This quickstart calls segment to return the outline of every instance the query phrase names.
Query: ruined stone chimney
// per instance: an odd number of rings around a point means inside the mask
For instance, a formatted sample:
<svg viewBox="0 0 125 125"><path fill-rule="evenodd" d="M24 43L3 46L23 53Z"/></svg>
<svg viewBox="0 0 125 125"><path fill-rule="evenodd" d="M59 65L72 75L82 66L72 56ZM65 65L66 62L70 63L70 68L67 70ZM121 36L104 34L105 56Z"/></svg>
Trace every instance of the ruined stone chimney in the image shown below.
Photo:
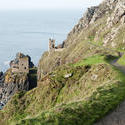
<svg viewBox="0 0 125 125"><path fill-rule="evenodd" d="M49 51L56 49L55 48L55 40L50 38L49 41Z"/></svg>

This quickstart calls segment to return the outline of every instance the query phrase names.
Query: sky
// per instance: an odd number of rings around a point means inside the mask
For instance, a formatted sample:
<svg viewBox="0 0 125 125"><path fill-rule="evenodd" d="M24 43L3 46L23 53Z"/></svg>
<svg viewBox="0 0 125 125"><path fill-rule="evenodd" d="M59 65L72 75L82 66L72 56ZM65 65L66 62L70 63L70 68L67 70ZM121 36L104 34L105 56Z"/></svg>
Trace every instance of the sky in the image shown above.
<svg viewBox="0 0 125 125"><path fill-rule="evenodd" d="M75 9L88 7L93 5L97 5L103 0L0 0L0 10L6 10L17 9L15 10L19 9L17 10L22 9Z"/></svg>

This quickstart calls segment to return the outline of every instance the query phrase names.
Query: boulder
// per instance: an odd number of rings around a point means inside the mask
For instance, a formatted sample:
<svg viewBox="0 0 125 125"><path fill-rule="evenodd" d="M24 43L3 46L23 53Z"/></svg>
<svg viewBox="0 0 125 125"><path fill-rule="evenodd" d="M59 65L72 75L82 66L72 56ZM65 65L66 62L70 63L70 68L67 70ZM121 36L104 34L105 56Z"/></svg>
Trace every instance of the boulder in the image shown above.
<svg viewBox="0 0 125 125"><path fill-rule="evenodd" d="M6 73L3 73L5 74L1 76L0 81L0 102L3 102L5 104L9 101L12 96L18 91L25 91L29 90L29 84L28 75L25 73L16 73L16 74L11 72L10 68ZM1 105L0 107L2 107Z"/></svg>
<svg viewBox="0 0 125 125"><path fill-rule="evenodd" d="M63 77L65 78L69 78L72 77L73 74L71 73L67 74Z"/></svg>

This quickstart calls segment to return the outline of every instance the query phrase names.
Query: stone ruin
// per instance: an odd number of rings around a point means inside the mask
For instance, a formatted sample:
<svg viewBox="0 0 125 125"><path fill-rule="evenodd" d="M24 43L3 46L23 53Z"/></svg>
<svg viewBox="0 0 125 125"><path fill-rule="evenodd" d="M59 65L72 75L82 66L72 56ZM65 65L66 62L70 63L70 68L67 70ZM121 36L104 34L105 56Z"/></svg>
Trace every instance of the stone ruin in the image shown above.
<svg viewBox="0 0 125 125"><path fill-rule="evenodd" d="M25 55L21 53L17 53L16 56L16 58L10 62L10 68L11 68L13 73L29 73L29 69L33 67L34 65L31 61L31 57L27 55Z"/></svg>
<svg viewBox="0 0 125 125"><path fill-rule="evenodd" d="M55 46L55 40L53 39L49 39L49 52L52 51L60 51L64 50L65 41L64 43L63 41L63 43L58 45L59 46Z"/></svg>
<svg viewBox="0 0 125 125"><path fill-rule="evenodd" d="M55 48L55 40L53 39L49 39L49 51L52 50L56 49Z"/></svg>

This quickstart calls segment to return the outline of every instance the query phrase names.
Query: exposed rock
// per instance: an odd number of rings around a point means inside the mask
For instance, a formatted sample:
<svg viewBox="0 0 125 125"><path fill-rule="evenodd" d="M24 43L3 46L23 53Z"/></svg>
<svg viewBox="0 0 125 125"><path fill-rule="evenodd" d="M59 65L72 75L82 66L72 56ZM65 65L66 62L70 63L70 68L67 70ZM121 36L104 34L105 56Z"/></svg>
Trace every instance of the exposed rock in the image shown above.
<svg viewBox="0 0 125 125"><path fill-rule="evenodd" d="M109 10L110 12L113 8L114 10L115 5L117 0L105 0L103 3L98 6L96 6L89 8L88 9L81 19L80 20L78 24L77 24L69 35L73 33L78 32L87 27L89 26L87 25L94 23L97 19L101 18L104 14L109 13Z"/></svg>
<svg viewBox="0 0 125 125"><path fill-rule="evenodd" d="M91 80L95 81L96 79L97 81L98 75L94 74L91 76Z"/></svg>
<svg viewBox="0 0 125 125"><path fill-rule="evenodd" d="M115 7L114 11L107 20L107 24L109 28L113 26L115 24L116 24L121 20L122 23L124 23L125 9L125 1L123 0L116 0L117 2L116 6Z"/></svg>
<svg viewBox="0 0 125 125"><path fill-rule="evenodd" d="M74 74L71 73L69 74L67 74L63 77L65 78L69 78Z"/></svg>
<svg viewBox="0 0 125 125"><path fill-rule="evenodd" d="M90 7L92 8L88 8L88 9L81 19L80 19L79 23L75 26L69 35L73 33L77 33L83 29L84 28L88 27L89 23L91 22L92 23L95 19L96 21L97 15L94 16L94 19L93 16L95 12L98 8L99 7ZM91 19L93 18L93 20ZM91 21L91 20L92 20L93 21Z"/></svg>
<svg viewBox="0 0 125 125"><path fill-rule="evenodd" d="M121 19L121 23L124 24L125 24L125 14Z"/></svg>
<svg viewBox="0 0 125 125"><path fill-rule="evenodd" d="M80 20L77 25L76 24L70 33L69 33L66 42L65 40L65 45L66 47L70 45L70 42L72 42L72 40L69 42L69 39L72 39L73 36L74 38L75 34L77 35L82 31L87 29L88 27L93 25L96 21L102 17L106 16L104 15L109 15L113 12L111 11L114 10L118 1L116 0L105 0L98 6L94 6L90 8L89 7L83 16ZM112 22L110 18L108 19L108 24L110 24L109 22Z"/></svg>
<svg viewBox="0 0 125 125"><path fill-rule="evenodd" d="M114 49L116 47L116 43L112 42L111 45Z"/></svg>
<svg viewBox="0 0 125 125"><path fill-rule="evenodd" d="M9 70L1 77L0 90L0 101L6 104L11 97L18 91L25 90L25 91L29 90L29 86L28 75L25 73L18 73L16 74L11 72L11 70Z"/></svg>
<svg viewBox="0 0 125 125"><path fill-rule="evenodd" d="M7 70L4 74L1 71L0 74L0 110L3 106L3 103L6 104L14 94L18 91L27 91L37 86L37 77L36 75L37 71L35 67L31 69L29 69L29 73L25 72L15 72L11 71L14 69L11 68ZM23 58L27 57L29 61L29 65L28 69L29 68L34 66L32 62L31 63L31 58L28 56L23 55L25 54L19 53L16 56L16 60L15 58L14 63L19 62L20 58Z"/></svg>
<svg viewBox="0 0 125 125"><path fill-rule="evenodd" d="M112 31L108 33L104 39L103 44L103 46L107 46L107 45L111 44L112 47L115 48L117 44L111 41L118 35L116 34L118 34L121 27L121 24L120 26L116 28L112 28L111 30Z"/></svg>

